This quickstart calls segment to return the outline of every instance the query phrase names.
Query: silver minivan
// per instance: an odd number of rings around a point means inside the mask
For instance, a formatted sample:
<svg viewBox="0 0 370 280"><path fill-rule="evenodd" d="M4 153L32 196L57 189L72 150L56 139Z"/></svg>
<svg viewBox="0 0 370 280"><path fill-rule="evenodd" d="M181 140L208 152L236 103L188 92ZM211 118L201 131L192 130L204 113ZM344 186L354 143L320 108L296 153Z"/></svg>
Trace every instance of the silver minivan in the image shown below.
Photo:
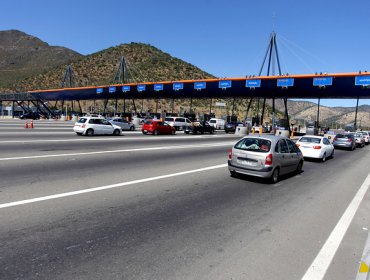
<svg viewBox="0 0 370 280"><path fill-rule="evenodd" d="M239 174L242 174L270 179L272 183L278 182L280 176L286 174L293 172L300 173L302 170L304 159L300 150L293 141L285 137L270 135L258 135L254 136L247 136L238 141L230 150L228 162L228 168L232 176Z"/></svg>

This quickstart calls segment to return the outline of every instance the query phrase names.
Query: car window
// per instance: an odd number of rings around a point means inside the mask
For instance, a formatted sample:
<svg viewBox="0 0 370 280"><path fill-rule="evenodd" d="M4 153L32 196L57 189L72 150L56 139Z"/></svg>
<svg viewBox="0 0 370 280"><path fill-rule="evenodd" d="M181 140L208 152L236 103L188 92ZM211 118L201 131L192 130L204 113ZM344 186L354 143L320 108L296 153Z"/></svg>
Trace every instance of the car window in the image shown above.
<svg viewBox="0 0 370 280"><path fill-rule="evenodd" d="M209 123L216 123L216 120L210 120Z"/></svg>
<svg viewBox="0 0 370 280"><path fill-rule="evenodd" d="M176 118L176 122L185 122L185 119L183 118Z"/></svg>
<svg viewBox="0 0 370 280"><path fill-rule="evenodd" d="M266 153L270 151L271 145L271 141L266 139L248 138L242 138L234 147L237 149L248 151L261 152Z"/></svg>
<svg viewBox="0 0 370 280"><path fill-rule="evenodd" d="M87 119L88 118L80 118L78 121L78 123L85 123Z"/></svg>
<svg viewBox="0 0 370 280"><path fill-rule="evenodd" d="M165 118L165 121L168 121L173 122L174 120L174 118L170 118L169 117Z"/></svg>
<svg viewBox="0 0 370 280"><path fill-rule="evenodd" d="M288 146L290 154L291 153L296 153L298 148L297 147L291 140L287 139L286 142Z"/></svg>
<svg viewBox="0 0 370 280"><path fill-rule="evenodd" d="M161 124L164 126L170 126L170 125L164 122Z"/></svg>
<svg viewBox="0 0 370 280"><path fill-rule="evenodd" d="M315 143L319 144L321 140L320 138L308 137L302 137L299 141L299 142L308 143Z"/></svg>
<svg viewBox="0 0 370 280"><path fill-rule="evenodd" d="M186 123L190 123L192 122L188 119L186 119Z"/></svg>
<svg viewBox="0 0 370 280"><path fill-rule="evenodd" d="M155 125L162 126L164 125L164 122L159 122L161 121L155 123L157 124Z"/></svg>
<svg viewBox="0 0 370 280"><path fill-rule="evenodd" d="M288 147L286 143L282 138L281 141L280 139L276 146L275 151L279 153L289 153L289 151Z"/></svg>
<svg viewBox="0 0 370 280"><path fill-rule="evenodd" d="M149 125L152 124L152 121L148 120L150 121L145 121L144 125L145 124Z"/></svg>

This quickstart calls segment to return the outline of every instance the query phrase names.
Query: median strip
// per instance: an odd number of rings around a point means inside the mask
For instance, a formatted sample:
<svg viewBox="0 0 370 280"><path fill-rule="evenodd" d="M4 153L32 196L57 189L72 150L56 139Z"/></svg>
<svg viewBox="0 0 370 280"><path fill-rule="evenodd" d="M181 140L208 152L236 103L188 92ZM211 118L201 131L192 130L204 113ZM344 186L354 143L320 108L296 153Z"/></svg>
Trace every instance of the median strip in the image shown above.
<svg viewBox="0 0 370 280"><path fill-rule="evenodd" d="M227 163L198 169L181 172L164 175L153 177L126 182L98 187L92 188L76 191L69 192L40 197L29 199L18 201L8 203L0 204L0 208L6 208L38 202L44 201L61 198L71 196L94 192L101 191L109 189L117 188L125 186L159 180L173 177L202 172L227 167Z"/></svg>

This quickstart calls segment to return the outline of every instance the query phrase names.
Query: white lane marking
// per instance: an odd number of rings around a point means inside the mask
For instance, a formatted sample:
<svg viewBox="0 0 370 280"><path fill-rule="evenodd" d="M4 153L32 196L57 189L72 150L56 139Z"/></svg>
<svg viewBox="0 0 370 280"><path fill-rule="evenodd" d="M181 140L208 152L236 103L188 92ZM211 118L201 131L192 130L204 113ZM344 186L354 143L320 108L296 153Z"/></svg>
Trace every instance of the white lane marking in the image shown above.
<svg viewBox="0 0 370 280"><path fill-rule="evenodd" d="M114 137L108 138L104 137L96 138L82 138L82 136L78 139L60 139L38 140L8 140L0 141L0 144L19 143L33 143L56 142L73 142L96 141L116 141L139 140L144 140L149 141L154 140L166 140L170 139L174 140L179 139L190 139L203 138L220 137L224 137L227 135L210 135L204 136L206 135L199 136L201 135L195 136L190 135L178 136L152 137L151 135L147 137L131 137L125 138L125 136L127 136L134 133L131 133L133 132L127 133L123 132L123 136L121 137ZM230 139L233 136L229 136ZM240 136L237 137L241 138Z"/></svg>
<svg viewBox="0 0 370 280"><path fill-rule="evenodd" d="M318 280L323 279L332 261L335 254L338 249L347 230L366 193L368 190L370 183L370 173L367 177L346 210L333 230L325 243L321 249L317 256L308 269L302 278L302 280Z"/></svg>
<svg viewBox="0 0 370 280"><path fill-rule="evenodd" d="M361 265L365 265L365 268L370 266L370 234L369 232L365 245L362 257L360 262L360 266L356 277L356 280L366 280L370 279L370 272L364 272L367 270L360 272L361 266Z"/></svg>
<svg viewBox="0 0 370 280"><path fill-rule="evenodd" d="M62 157L73 156L94 155L99 154L118 153L129 152L146 151L165 150L180 149L197 148L216 147L225 146L229 146L233 145L233 142L226 142L224 143L201 144L191 145L185 145L169 146L165 146L146 148L125 149L117 150L107 150L103 151L85 152L76 153L58 154L45 155L33 156L12 157L6 158L0 158L0 161L6 161L26 159L36 159L43 158Z"/></svg>
<svg viewBox="0 0 370 280"><path fill-rule="evenodd" d="M227 167L227 163L198 169L181 172L164 175L152 177L125 182L109 185L98 187L75 191L40 197L29 199L18 201L8 203L0 204L0 208L6 208L21 205L33 203L42 201L55 199L82 194L100 191L110 189L131 185L169 178L189 174L212 170Z"/></svg>

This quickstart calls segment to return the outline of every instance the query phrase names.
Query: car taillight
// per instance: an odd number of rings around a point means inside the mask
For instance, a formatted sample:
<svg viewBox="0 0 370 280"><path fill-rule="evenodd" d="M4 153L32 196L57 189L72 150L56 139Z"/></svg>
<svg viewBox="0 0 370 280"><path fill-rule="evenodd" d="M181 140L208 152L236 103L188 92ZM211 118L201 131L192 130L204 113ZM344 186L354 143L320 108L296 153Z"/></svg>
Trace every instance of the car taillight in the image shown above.
<svg viewBox="0 0 370 280"><path fill-rule="evenodd" d="M232 147L229 152L229 154L228 159L231 160L232 158Z"/></svg>
<svg viewBox="0 0 370 280"><path fill-rule="evenodd" d="M82 128L85 128L86 126L86 124L82 124Z"/></svg>
<svg viewBox="0 0 370 280"><path fill-rule="evenodd" d="M333 141L337 141L337 138L334 138Z"/></svg>
<svg viewBox="0 0 370 280"><path fill-rule="evenodd" d="M347 142L352 142L352 139L350 138L348 138Z"/></svg>
<svg viewBox="0 0 370 280"><path fill-rule="evenodd" d="M296 143L296 146L299 147L300 147L300 144Z"/></svg>
<svg viewBox="0 0 370 280"><path fill-rule="evenodd" d="M268 154L270 155L267 155L265 161L265 165L272 165L273 161L273 157L272 154Z"/></svg>
<svg viewBox="0 0 370 280"><path fill-rule="evenodd" d="M313 149L321 149L321 146L313 146Z"/></svg>

